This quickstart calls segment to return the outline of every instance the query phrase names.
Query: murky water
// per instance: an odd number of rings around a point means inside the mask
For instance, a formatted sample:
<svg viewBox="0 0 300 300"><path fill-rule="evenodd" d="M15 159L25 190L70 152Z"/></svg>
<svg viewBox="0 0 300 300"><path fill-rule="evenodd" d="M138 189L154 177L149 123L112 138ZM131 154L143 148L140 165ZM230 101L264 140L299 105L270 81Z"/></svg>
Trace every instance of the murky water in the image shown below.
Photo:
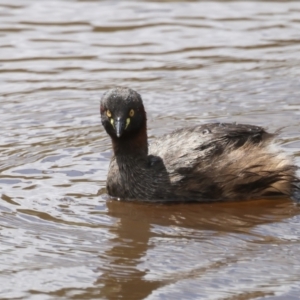
<svg viewBox="0 0 300 300"><path fill-rule="evenodd" d="M105 90L115 85L132 87L142 94L147 108L151 138L181 126L213 121L233 121L262 125L273 131L282 127L279 137L283 147L300 164L300 2L145 2L51 0L47 1L3 0L0 4L0 192L0 299L291 299L298 299L300 292L300 207L288 199L251 201L245 203L169 205L126 203L109 200L104 189L110 154L110 142L100 125L99 100Z"/></svg>

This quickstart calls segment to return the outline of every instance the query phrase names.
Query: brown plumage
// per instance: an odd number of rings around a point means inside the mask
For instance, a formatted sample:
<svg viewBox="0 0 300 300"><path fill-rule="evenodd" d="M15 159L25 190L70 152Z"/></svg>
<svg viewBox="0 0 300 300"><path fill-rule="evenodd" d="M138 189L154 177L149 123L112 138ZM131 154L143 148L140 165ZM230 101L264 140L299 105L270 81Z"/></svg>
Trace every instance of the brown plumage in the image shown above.
<svg viewBox="0 0 300 300"><path fill-rule="evenodd" d="M249 125L221 123L217 123L202 125L180 129L154 140L148 148L146 123L146 115L141 97L137 92L127 88L117 88L107 91L102 98L100 108L102 124L112 140L114 154L111 160L107 180L107 189L110 196L126 199L172 201L216 201L252 199L270 196L300 197L299 180L296 176L297 168L289 157L280 151L278 147L273 143L274 135L268 133L261 127Z"/></svg>

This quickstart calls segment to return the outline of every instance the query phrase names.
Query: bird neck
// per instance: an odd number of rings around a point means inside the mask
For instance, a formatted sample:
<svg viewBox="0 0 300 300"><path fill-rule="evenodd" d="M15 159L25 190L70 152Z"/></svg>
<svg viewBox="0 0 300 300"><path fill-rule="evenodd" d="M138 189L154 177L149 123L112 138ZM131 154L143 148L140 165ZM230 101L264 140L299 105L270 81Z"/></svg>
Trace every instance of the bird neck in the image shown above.
<svg viewBox="0 0 300 300"><path fill-rule="evenodd" d="M148 153L148 143L147 136L146 125L140 129L140 131L135 134L131 136L127 136L119 138L113 137L112 138L112 142L114 154L116 157L119 156L145 157L147 157Z"/></svg>

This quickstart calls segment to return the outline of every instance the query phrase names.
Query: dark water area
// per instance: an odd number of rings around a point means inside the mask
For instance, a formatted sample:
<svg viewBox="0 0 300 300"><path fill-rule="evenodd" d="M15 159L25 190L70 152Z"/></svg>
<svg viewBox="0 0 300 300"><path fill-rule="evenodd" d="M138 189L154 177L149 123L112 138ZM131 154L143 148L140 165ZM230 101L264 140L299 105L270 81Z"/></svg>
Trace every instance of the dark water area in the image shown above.
<svg viewBox="0 0 300 300"><path fill-rule="evenodd" d="M283 150L291 155L300 167L300 2L252 2L142 1L2 0L0 6L0 299L240 299L300 299L300 206L289 199L261 200L236 203L190 204L168 205L112 201L105 192L105 183L111 151L110 141L100 124L99 101L104 91L116 85L132 87L142 94L148 115L149 137L153 138L179 127L218 121L246 123L264 126L270 131L281 129L278 138Z"/></svg>

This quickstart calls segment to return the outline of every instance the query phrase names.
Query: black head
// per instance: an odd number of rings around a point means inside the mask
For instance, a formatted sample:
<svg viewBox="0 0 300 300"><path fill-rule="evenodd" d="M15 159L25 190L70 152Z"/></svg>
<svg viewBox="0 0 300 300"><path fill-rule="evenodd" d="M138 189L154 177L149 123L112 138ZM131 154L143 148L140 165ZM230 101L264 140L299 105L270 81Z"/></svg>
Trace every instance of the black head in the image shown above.
<svg viewBox="0 0 300 300"><path fill-rule="evenodd" d="M115 88L108 91L104 94L101 100L100 108L101 118L102 124L109 135L114 138L126 138L131 137L137 134L142 130L146 130L146 115L141 97L137 92L131 89L127 88L120 88Z"/></svg>

